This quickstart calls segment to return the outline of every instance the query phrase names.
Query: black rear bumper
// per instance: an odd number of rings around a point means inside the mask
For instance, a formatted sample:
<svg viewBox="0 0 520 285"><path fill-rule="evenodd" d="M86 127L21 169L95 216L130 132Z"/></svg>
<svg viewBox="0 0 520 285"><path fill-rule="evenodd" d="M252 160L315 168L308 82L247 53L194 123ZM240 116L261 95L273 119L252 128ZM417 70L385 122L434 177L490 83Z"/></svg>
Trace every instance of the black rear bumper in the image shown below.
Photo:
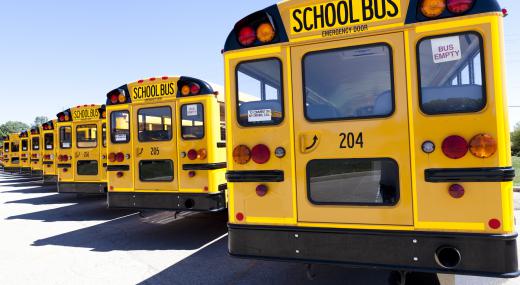
<svg viewBox="0 0 520 285"><path fill-rule="evenodd" d="M72 182L74 183L66 182L60 182L57 184L58 188L58 193L65 193L88 194L102 194L106 193L107 185L106 183L96 183L98 182L90 183L80 183Z"/></svg>
<svg viewBox="0 0 520 285"><path fill-rule="evenodd" d="M227 208L225 194L224 192L213 194L179 193L153 193L131 192L108 192L108 208L114 208L137 209L164 210L175 211L219 211Z"/></svg>
<svg viewBox="0 0 520 285"><path fill-rule="evenodd" d="M517 254L516 235L485 235L446 233L372 231L310 228L245 226L229 224L229 254L237 257L293 261L309 263L334 263L365 267L412 271L510 278L519 276ZM460 262L451 268L442 266L436 253L443 248L456 249L460 254Z"/></svg>
<svg viewBox="0 0 520 285"><path fill-rule="evenodd" d="M57 175L44 175L43 178L43 183L46 184L56 184L58 180Z"/></svg>

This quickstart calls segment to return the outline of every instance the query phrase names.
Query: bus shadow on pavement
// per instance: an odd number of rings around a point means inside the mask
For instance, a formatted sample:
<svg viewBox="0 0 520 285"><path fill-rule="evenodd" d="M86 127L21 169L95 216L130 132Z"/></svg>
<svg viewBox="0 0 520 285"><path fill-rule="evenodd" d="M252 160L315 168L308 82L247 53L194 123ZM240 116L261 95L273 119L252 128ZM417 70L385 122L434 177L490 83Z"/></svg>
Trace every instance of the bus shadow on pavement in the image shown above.
<svg viewBox="0 0 520 285"><path fill-rule="evenodd" d="M56 189L54 187L54 191L51 191L44 189L37 188L32 191L29 190L26 192L22 190L11 191L8 193L27 193L36 194L40 193L42 194L46 193L51 194L46 196L24 199L9 201L3 204L22 204L39 205L62 204L67 204L86 203L91 202L94 200L99 200L101 197L78 197L73 194L60 194L56 193Z"/></svg>
<svg viewBox="0 0 520 285"><path fill-rule="evenodd" d="M307 276L306 266L301 263L292 263L242 259L230 257L227 252L227 237L210 245L159 273L140 283L144 285L153 284L247 284L257 284L261 285L270 284L368 284L388 284L389 271L382 270L362 269L331 265L313 265L314 279L310 280Z"/></svg>
<svg viewBox="0 0 520 285"><path fill-rule="evenodd" d="M45 246L49 245L71 247L88 248L94 251L100 252L146 250L150 251L161 250L195 250L223 235L227 232L226 222L227 218L226 213L210 213L193 215L179 220L163 222L162 219L144 222L138 214L130 215L94 226L59 235L35 241L32 246Z"/></svg>
<svg viewBox="0 0 520 285"><path fill-rule="evenodd" d="M56 193L57 189L55 185L51 185L31 184L26 184L23 186L27 188L25 188L14 190L3 191L0 193L17 194L15 193L24 194L37 194L52 193ZM4 185L0 185L1 188ZM8 187L12 187L14 186L10 186Z"/></svg>
<svg viewBox="0 0 520 285"><path fill-rule="evenodd" d="M125 216L129 214L135 213L135 211L125 210L113 210L107 209L106 202L106 197L102 196L89 196L78 198L73 194L59 194L49 196L29 199L31 203L40 205L46 203L46 204L75 203L72 205L56 208L30 213L8 217L7 220L33 220L47 222L78 221L104 221L111 220ZM18 203L23 200L13 201L7 203Z"/></svg>

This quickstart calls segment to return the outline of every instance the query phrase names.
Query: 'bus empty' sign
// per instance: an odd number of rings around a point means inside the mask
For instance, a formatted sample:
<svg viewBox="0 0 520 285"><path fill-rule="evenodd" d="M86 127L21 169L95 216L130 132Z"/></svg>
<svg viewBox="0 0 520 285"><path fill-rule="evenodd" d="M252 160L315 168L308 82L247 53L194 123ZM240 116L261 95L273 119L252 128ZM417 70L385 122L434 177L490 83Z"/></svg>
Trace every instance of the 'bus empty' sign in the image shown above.
<svg viewBox="0 0 520 285"><path fill-rule="evenodd" d="M432 39L431 40L433 60L435 64L441 63L460 60L462 57L459 36L451 36L453 37L448 37Z"/></svg>

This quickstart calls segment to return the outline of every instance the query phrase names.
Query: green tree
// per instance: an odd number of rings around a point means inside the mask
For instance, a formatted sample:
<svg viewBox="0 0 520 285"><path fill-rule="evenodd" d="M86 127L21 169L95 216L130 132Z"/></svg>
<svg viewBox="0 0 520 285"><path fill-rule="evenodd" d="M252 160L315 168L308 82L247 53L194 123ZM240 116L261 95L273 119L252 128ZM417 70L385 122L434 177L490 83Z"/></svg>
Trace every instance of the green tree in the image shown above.
<svg viewBox="0 0 520 285"><path fill-rule="evenodd" d="M513 156L520 156L520 123L517 123L514 130L511 134L512 152Z"/></svg>
<svg viewBox="0 0 520 285"><path fill-rule="evenodd" d="M12 133L18 133L24 130L28 130L30 126L22 122L16 121L8 121L0 126L0 136L4 136L8 135Z"/></svg>
<svg viewBox="0 0 520 285"><path fill-rule="evenodd" d="M48 117L44 116L37 116L34 121L33 127L42 125L43 124L49 121Z"/></svg>

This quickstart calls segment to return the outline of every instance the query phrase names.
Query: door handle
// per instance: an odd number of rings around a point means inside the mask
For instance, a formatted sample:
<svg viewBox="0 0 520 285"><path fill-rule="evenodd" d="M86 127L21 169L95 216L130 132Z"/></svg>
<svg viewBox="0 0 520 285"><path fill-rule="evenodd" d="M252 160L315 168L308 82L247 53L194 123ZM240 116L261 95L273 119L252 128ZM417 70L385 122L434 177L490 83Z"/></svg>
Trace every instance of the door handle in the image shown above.
<svg viewBox="0 0 520 285"><path fill-rule="evenodd" d="M144 150L144 148L140 147L138 147L137 150L137 157L140 157Z"/></svg>
<svg viewBox="0 0 520 285"><path fill-rule="evenodd" d="M318 148L319 145L321 140L320 141L321 134L318 132L310 131L312 132L306 132L302 133L299 135L300 143L300 151L303 153L310 153L314 151Z"/></svg>

